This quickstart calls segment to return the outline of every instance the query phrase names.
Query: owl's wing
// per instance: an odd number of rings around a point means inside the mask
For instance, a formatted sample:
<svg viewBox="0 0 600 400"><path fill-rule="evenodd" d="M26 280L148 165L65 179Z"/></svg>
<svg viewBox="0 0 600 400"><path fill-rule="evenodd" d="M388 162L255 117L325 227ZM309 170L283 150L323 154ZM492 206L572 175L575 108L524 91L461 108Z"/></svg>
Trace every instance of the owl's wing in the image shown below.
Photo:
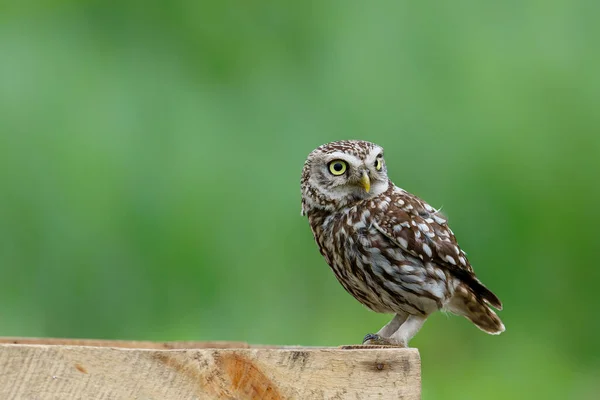
<svg viewBox="0 0 600 400"><path fill-rule="evenodd" d="M430 262L447 270L454 276L465 283L476 293L494 307L501 309L502 305L499 299L477 279L464 251L460 248L452 231L449 227L446 218L439 212L419 198L401 189L397 188L391 195L387 207L378 207L376 212L372 214L377 229L390 240L409 254L426 262Z"/></svg>

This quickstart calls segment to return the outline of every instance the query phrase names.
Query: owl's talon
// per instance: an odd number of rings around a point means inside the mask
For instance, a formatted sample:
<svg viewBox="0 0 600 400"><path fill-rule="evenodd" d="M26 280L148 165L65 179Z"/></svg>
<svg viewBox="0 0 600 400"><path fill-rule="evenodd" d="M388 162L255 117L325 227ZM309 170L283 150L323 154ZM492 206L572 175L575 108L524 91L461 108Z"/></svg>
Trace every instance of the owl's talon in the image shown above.
<svg viewBox="0 0 600 400"><path fill-rule="evenodd" d="M365 336L362 343L365 346L369 346L392 347L397 347L404 348L408 346L392 339L383 337L377 334L370 333Z"/></svg>
<svg viewBox="0 0 600 400"><path fill-rule="evenodd" d="M364 342L363 340L363 345L387 346L393 346L396 344L394 343L388 339L376 334L370 334L368 339L366 336Z"/></svg>
<svg viewBox="0 0 600 400"><path fill-rule="evenodd" d="M369 334L366 334L362 342L362 344L376 344L374 343L366 343L369 342L377 342L383 338L380 335L372 333L367 333Z"/></svg>

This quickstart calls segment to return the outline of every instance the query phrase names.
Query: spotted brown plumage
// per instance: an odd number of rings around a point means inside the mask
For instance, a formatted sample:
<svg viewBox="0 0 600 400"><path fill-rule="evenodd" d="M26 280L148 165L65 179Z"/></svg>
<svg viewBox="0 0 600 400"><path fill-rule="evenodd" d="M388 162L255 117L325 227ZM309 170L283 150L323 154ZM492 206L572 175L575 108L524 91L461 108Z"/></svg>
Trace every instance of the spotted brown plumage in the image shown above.
<svg viewBox="0 0 600 400"><path fill-rule="evenodd" d="M321 253L343 287L361 303L376 312L396 314L394 318L376 334L367 335L365 343L405 346L421 327L428 315L442 308L464 316L485 332L499 335L505 327L490 306L501 309L502 305L499 299L479 281L443 215L418 197L396 186L388 179L382 147L369 142L349 140L324 144L310 153L305 163L301 179L302 201L302 214L307 216L312 231Z"/></svg>

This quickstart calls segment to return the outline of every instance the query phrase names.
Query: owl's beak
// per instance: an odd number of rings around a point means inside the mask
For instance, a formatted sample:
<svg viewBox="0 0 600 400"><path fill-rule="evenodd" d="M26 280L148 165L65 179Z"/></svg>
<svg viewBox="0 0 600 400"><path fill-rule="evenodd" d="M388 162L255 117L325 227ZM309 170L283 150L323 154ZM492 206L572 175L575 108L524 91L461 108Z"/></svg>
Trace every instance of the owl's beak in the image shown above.
<svg viewBox="0 0 600 400"><path fill-rule="evenodd" d="M367 193L369 193L370 189L370 179L366 171L363 171L362 178L361 176L360 183L363 188L364 188Z"/></svg>

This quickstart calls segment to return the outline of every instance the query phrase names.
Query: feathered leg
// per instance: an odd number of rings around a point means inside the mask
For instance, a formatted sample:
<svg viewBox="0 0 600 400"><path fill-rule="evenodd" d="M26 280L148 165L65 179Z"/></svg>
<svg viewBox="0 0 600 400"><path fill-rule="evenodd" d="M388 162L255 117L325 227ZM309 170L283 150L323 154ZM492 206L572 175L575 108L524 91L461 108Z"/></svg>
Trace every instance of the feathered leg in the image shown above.
<svg viewBox="0 0 600 400"><path fill-rule="evenodd" d="M367 335L363 344L368 345L388 346L395 347L408 347L408 343L416 334L420 329L426 320L428 316L414 315L409 315L394 333L389 336L383 336L378 334L374 335ZM387 328L387 326L383 328Z"/></svg>
<svg viewBox="0 0 600 400"><path fill-rule="evenodd" d="M363 340L363 345L354 345L342 346L342 348L349 349L354 349L371 348L374 346L386 347L390 346L397 347L396 345L389 342L389 337L400 328L400 327L406 320L409 314L402 312L400 312L395 315L393 319L380 329L377 334L367 334Z"/></svg>

